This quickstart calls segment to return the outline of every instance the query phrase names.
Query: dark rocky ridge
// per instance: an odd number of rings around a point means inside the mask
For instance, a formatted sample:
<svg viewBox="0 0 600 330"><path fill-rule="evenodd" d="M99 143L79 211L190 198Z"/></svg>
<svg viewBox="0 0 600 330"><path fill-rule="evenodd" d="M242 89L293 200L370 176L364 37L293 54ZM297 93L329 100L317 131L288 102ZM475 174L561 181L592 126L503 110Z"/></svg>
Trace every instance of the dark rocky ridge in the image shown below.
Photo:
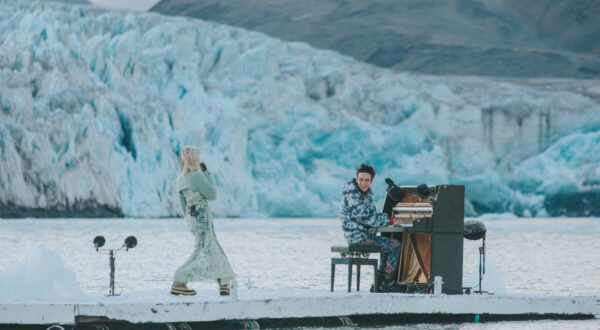
<svg viewBox="0 0 600 330"><path fill-rule="evenodd" d="M94 200L87 200L76 203L73 205L58 205L46 208L40 208L38 207L32 208L0 202L0 218L24 218L28 217L41 218L101 218L124 217L122 210L108 205L100 205Z"/></svg>
<svg viewBox="0 0 600 330"><path fill-rule="evenodd" d="M150 10L169 15L188 16L263 32L287 41L304 41L317 48L334 50L372 64L404 71L411 71L429 74L474 75L516 77L553 77L600 78L600 2L583 0L537 1L521 1L515 0L493 1L460 0L444 1L410 0L305 0L301 1L289 0L162 0Z"/></svg>
<svg viewBox="0 0 600 330"><path fill-rule="evenodd" d="M546 197L544 201L544 206L551 216L562 216L575 217L582 216L589 217L591 216L596 217L600 217L600 190L595 191L564 193L560 193Z"/></svg>

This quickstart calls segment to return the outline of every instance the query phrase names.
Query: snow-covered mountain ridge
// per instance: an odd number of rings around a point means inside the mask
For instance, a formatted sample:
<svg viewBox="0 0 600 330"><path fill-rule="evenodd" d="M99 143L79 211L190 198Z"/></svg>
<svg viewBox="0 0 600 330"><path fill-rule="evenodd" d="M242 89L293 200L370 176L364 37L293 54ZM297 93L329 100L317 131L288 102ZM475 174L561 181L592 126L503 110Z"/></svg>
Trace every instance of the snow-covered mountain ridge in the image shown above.
<svg viewBox="0 0 600 330"><path fill-rule="evenodd" d="M596 80L537 81L529 84L478 78L446 78L401 74L364 64L333 52L316 50L302 43L286 43L258 33L192 19L166 17L156 14L104 10L45 2L0 0L0 216L57 215L162 217L180 214L174 183L180 172L178 152L186 144L198 145L219 186L219 199L211 205L216 216L337 216L341 188L361 162L372 163L378 171L374 187L377 199L383 199L386 175L403 184L440 183L466 184L468 214L510 211L520 215L599 214L598 204L588 203L599 198L600 172L600 88Z"/></svg>

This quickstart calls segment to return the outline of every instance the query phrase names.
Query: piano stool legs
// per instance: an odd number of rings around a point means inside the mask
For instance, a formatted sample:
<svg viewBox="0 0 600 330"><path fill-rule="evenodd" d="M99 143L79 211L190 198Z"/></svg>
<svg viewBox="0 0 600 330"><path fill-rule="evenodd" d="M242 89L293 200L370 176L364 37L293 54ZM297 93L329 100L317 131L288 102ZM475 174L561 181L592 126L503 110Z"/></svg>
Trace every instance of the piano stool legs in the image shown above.
<svg viewBox="0 0 600 330"><path fill-rule="evenodd" d="M332 261L331 266L331 274L330 278L331 286L330 291L332 292L334 291L334 287L335 269L335 265Z"/></svg>
<svg viewBox="0 0 600 330"><path fill-rule="evenodd" d="M348 264L348 273L347 271L348 277L348 292L351 292L351 287L352 269L352 264L350 261Z"/></svg>
<svg viewBox="0 0 600 330"><path fill-rule="evenodd" d="M357 291L360 291L360 269L361 265L359 264L355 265L357 266Z"/></svg>
<svg viewBox="0 0 600 330"><path fill-rule="evenodd" d="M334 291L335 271L335 265L340 264L344 264L348 265L348 273L347 277L348 289L347 287L348 292L351 292L352 274L352 266L355 265L357 266L357 273L356 277L357 285L357 291L360 291L360 279L361 265L373 266L374 278L374 286L377 282L378 272L377 270L378 266L378 260L374 259L355 257L344 257L340 258L331 258L331 275L330 284L331 282L330 291L332 292ZM379 290L375 285L375 293Z"/></svg>

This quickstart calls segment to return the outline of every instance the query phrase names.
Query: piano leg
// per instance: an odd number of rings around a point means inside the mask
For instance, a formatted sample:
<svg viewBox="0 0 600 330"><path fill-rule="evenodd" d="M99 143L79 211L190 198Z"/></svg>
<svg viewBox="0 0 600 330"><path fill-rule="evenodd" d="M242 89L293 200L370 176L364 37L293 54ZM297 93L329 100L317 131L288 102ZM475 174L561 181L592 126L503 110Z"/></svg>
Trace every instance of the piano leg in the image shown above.
<svg viewBox="0 0 600 330"><path fill-rule="evenodd" d="M360 291L360 276L361 268L360 270L361 265L359 264L357 264L357 291Z"/></svg>

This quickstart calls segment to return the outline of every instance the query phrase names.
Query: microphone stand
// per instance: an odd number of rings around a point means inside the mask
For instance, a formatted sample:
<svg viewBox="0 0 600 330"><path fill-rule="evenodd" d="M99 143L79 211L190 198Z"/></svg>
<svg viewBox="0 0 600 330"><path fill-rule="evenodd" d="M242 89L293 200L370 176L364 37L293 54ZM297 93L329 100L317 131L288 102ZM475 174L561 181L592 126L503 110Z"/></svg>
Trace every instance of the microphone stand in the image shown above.
<svg viewBox="0 0 600 330"><path fill-rule="evenodd" d="M479 290L472 292L481 294L485 292L485 293L489 293L487 291L483 291L482 288L482 278L484 273L485 275L485 235L483 238L482 245L479 249Z"/></svg>

